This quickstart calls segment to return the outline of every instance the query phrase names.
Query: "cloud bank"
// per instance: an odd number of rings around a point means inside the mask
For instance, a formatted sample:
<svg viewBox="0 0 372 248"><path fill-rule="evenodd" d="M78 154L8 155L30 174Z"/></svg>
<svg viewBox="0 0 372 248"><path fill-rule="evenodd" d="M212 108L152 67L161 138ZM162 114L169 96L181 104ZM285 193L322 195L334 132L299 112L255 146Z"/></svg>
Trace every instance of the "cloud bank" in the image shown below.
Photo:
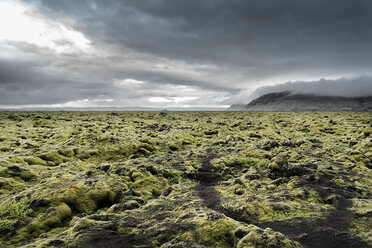
<svg viewBox="0 0 372 248"><path fill-rule="evenodd" d="M129 0L3 0L0 5L0 105L50 104L83 103L85 99L98 104L108 104L101 99L114 99L108 103L117 106L147 106L160 107L221 106L246 98L256 89L262 86L288 82L288 87L310 81L317 85L313 87L328 89L333 94L355 94L368 91L371 84L358 82L367 78L372 69L372 33L369 28L372 21L372 2L367 0L315 0L309 1L287 0L268 1L256 0L251 1L241 0L179 0L175 1ZM355 78L361 88L353 89L344 86L349 79L341 78ZM294 86L306 91L311 86ZM265 87L255 92L267 92Z"/></svg>
<svg viewBox="0 0 372 248"><path fill-rule="evenodd" d="M231 102L235 104L242 104L247 103L252 100L256 98L265 94L277 92L289 91L293 94L314 94L322 96L340 96L349 97L372 96L372 77L368 76L360 76L362 77L350 78L343 78L332 80L322 79L317 81L313 81L307 82L303 81L287 82L282 84L278 84L267 86L262 86L258 88L252 92L243 91L237 94L235 98Z"/></svg>

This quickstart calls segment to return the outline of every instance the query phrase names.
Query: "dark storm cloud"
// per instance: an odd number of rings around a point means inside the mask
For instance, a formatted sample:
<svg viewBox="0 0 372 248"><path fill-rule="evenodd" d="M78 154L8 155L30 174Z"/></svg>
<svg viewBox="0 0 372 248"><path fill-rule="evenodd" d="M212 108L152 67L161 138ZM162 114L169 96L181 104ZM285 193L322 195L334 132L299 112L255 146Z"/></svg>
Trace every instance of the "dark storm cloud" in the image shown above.
<svg viewBox="0 0 372 248"><path fill-rule="evenodd" d="M44 65L36 62L23 62L0 59L0 105L39 104L41 103L46 104L60 103L87 98L96 97L96 98L104 96L109 93L105 84L80 81L78 80L66 79L66 76L56 74L44 73Z"/></svg>
<svg viewBox="0 0 372 248"><path fill-rule="evenodd" d="M357 68L370 68L372 34L370 27L372 20L372 2L367 0L350 1L346 0L279 0L275 1L261 0L250 1L240 0L213 0L195 1L185 0L171 1L165 0L153 1L149 0L139 1L135 0L117 1L113 0L77 1L41 0L42 9L51 16L63 17L68 16L78 20L76 25L92 36L143 52L176 59L246 67L251 68L253 73L259 77L266 73L280 73L293 67L297 70L321 70L325 65L330 66L332 70L353 70Z"/></svg>
<svg viewBox="0 0 372 248"><path fill-rule="evenodd" d="M116 55L116 59L92 56L85 57L79 54L61 54L57 56L47 49L41 49L37 46L16 42L8 42L8 46L17 47L18 57L26 57L21 60L17 58L0 58L0 107L15 105L19 106L28 105L38 106L52 104L59 104L59 106L90 106L89 104L101 105L106 103L110 106L145 106L149 104L149 97L167 97L179 101L183 97L194 99L198 99L199 103L213 104L212 99L238 92L237 90L211 85L207 87L199 86L200 81L194 81L181 73L157 71L152 68L146 68L151 61L137 61L137 57L133 60ZM128 81L139 84L127 84ZM133 68L133 63L138 63Z"/></svg>
<svg viewBox="0 0 372 248"><path fill-rule="evenodd" d="M181 101L183 94L197 104L213 104L234 103L240 99L244 99L260 86L291 81L313 81L311 88L319 92L332 90L328 80L316 81L322 78L357 78L361 75L369 75L372 70L372 1L368 0L230 0L78 0L16 0L34 6L28 13L49 22L63 23L84 35L90 42L91 51L81 51L75 47L75 42L67 37L53 41L56 47L67 49L73 48L71 53L58 52L38 46L29 46L23 42L12 44L13 48L9 53L19 53L19 59L2 58L0 39L0 104L41 104L60 103L85 99L114 99L115 104L137 104L150 101L162 102ZM350 94L349 88L342 86L345 79L331 81L339 86L332 92L342 95ZM367 80L356 93L369 91L370 85ZM285 85L292 87L292 82ZM254 92L262 92L262 88Z"/></svg>

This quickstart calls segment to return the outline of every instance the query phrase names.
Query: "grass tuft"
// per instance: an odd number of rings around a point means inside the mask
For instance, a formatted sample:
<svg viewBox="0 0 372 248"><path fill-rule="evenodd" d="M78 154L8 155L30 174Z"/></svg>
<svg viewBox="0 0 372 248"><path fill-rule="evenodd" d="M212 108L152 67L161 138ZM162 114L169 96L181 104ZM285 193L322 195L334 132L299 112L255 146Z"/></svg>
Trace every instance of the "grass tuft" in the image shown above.
<svg viewBox="0 0 372 248"><path fill-rule="evenodd" d="M0 204L0 232L9 231L10 231L14 230L14 226L17 221L25 219L28 215L32 213L32 210L27 208L27 206L24 201L9 200L11 201L6 201Z"/></svg>

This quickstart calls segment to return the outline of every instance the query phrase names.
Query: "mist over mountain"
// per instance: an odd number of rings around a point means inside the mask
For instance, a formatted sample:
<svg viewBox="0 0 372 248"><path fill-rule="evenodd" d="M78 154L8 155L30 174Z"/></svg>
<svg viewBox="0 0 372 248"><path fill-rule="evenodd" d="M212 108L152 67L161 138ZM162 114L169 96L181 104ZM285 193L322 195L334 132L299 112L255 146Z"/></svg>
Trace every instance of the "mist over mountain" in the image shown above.
<svg viewBox="0 0 372 248"><path fill-rule="evenodd" d="M244 105L247 104L254 99L266 94L280 92L288 91L294 94L312 94L320 96L330 96L351 97L355 97L372 96L372 77L367 75L358 77L350 78L341 78L332 80L328 79L319 79L321 80L307 82L307 81L292 81L284 83L258 87L257 89L252 92L251 90L247 91L242 91L233 98L229 103L233 105L242 104Z"/></svg>
<svg viewBox="0 0 372 248"><path fill-rule="evenodd" d="M367 112L372 112L372 95L368 96L358 97L330 96L325 96L321 95L297 93L289 91L285 91L283 92L278 92L265 94L253 100L248 105L232 105L228 110L241 111L278 111L282 112L293 111L344 111Z"/></svg>

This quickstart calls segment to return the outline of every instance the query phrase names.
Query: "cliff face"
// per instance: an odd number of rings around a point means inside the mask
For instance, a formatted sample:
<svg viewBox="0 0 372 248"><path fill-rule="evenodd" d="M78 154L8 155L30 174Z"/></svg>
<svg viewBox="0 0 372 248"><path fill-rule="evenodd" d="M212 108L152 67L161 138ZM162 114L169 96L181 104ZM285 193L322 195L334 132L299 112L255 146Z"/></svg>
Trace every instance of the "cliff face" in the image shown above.
<svg viewBox="0 0 372 248"><path fill-rule="evenodd" d="M345 111L368 112L372 112L372 96L364 97L351 97L329 96L322 96L310 94L292 94L288 91L283 92L279 92L266 94L251 101L251 102L238 110L244 111ZM237 110L237 106L233 105L229 110Z"/></svg>

